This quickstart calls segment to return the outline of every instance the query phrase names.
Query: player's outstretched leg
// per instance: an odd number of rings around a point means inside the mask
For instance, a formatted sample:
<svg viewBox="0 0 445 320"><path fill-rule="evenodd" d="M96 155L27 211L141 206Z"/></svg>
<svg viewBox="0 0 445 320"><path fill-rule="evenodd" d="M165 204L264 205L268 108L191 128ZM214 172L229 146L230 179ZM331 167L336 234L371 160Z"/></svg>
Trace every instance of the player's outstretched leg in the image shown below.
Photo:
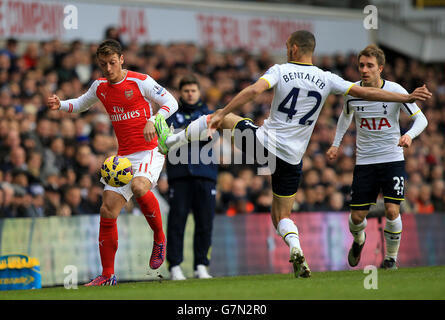
<svg viewBox="0 0 445 320"><path fill-rule="evenodd" d="M161 114L157 114L155 118L155 129L158 136L158 147L160 152L165 155L167 154L169 149L166 144L166 140L172 135L172 133L165 120L164 116Z"/></svg>
<svg viewBox="0 0 445 320"><path fill-rule="evenodd" d="M189 124L187 128L176 133L172 133L163 115L158 114L155 119L155 126L156 132L158 136L158 148L162 154L167 154L169 150L173 148L177 148L188 143L192 141L199 140L208 140L207 131L208 127L209 115L204 115L193 121Z"/></svg>
<svg viewBox="0 0 445 320"><path fill-rule="evenodd" d="M351 267L357 266L359 262L361 257L361 253L365 243L366 239L366 235L365 230L367 223L366 217L361 223L356 225L352 220L351 214L349 217L349 227L350 231L354 238L354 240L348 254L348 262Z"/></svg>

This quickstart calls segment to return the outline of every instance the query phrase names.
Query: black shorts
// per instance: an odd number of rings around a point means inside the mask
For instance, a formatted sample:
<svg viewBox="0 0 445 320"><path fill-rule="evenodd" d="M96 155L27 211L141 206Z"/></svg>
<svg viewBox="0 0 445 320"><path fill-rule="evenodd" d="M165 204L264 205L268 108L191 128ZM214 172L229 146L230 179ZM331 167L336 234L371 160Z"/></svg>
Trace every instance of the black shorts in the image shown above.
<svg viewBox="0 0 445 320"><path fill-rule="evenodd" d="M275 196L284 197L289 197L294 195L298 190L302 173L302 161L296 165L290 164L268 152L268 151L257 138L256 133L258 127L249 119L242 119L234 126L234 130L239 130L243 137L242 139L238 139L235 137L234 142L235 146L244 153L243 163L251 163L253 162L260 165L264 165L266 163L271 164L271 160L267 161L273 157L274 165L270 165L272 172L271 176L272 184L272 190Z"/></svg>
<svg viewBox="0 0 445 320"><path fill-rule="evenodd" d="M400 202L404 200L404 190L406 178L405 161L399 161L395 162L391 162L365 165L356 165L354 169L352 187L352 199L349 207L353 210L368 210L371 205L375 204L379 193L382 191L385 203L391 203L400 204Z"/></svg>

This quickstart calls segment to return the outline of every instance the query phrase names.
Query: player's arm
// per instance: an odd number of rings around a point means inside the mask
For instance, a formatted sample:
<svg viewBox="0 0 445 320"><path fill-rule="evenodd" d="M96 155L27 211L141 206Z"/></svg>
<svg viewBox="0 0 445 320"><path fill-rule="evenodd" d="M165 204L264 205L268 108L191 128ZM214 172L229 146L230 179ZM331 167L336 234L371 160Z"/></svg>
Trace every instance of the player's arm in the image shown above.
<svg viewBox="0 0 445 320"><path fill-rule="evenodd" d="M266 90L270 88L269 82L262 77L253 84L245 88L236 95L225 107L214 112L211 120L208 125L210 129L218 128L221 124L223 120L226 115L235 111L247 103L255 99L259 95Z"/></svg>
<svg viewBox="0 0 445 320"><path fill-rule="evenodd" d="M248 102L252 101L259 95L263 92L275 86L279 80L280 74L280 67L277 63L271 67L253 84L245 88L241 91L222 109L215 111L211 118L211 120L208 124L210 134L215 129L220 127L225 116L230 113L235 111L241 107Z"/></svg>
<svg viewBox="0 0 445 320"><path fill-rule="evenodd" d="M142 83L144 96L153 102L160 106L157 112L163 115L166 120L168 118L178 110L178 104L176 100L172 94L164 88L158 84L155 80L148 76ZM154 118L152 119L154 124Z"/></svg>
<svg viewBox="0 0 445 320"><path fill-rule="evenodd" d="M411 117L414 121L412 126L399 140L398 146L407 148L411 146L412 140L413 139L419 135L425 129L428 124L428 122L425 116L419 108L415 113L411 115Z"/></svg>
<svg viewBox="0 0 445 320"><path fill-rule="evenodd" d="M247 103L255 99L259 95L266 90L269 89L269 83L263 78L261 78L253 84L245 88L236 95L223 109L223 115L227 115L227 114L235 111L240 108Z"/></svg>
<svg viewBox="0 0 445 320"><path fill-rule="evenodd" d="M58 96L54 94L47 99L47 105L50 110L60 110L65 111L71 113L79 113L83 112L87 110L99 100L96 95L96 91L98 83L94 82L87 92L79 97L78 98L61 101Z"/></svg>
<svg viewBox="0 0 445 320"><path fill-rule="evenodd" d="M178 104L176 100L171 93L161 86L153 79L148 76L142 83L144 96L149 99L153 102L160 106L156 114L162 114L166 120L168 118L178 110ZM155 116L153 115L148 120L143 133L146 140L150 141L156 137L156 131L154 126L155 120Z"/></svg>
<svg viewBox="0 0 445 320"><path fill-rule="evenodd" d="M344 108L340 115L340 116L337 123L336 131L333 143L331 147L328 150L326 154L329 160L334 160L337 158L338 154L338 150L344 135L348 129L352 120L353 116L353 112L352 111L348 112L348 110Z"/></svg>
<svg viewBox="0 0 445 320"><path fill-rule="evenodd" d="M390 102L411 103L417 100L423 101L430 98L432 96L431 92L427 89L425 85L421 87L416 88L411 94L405 94L396 92L392 92L384 90L379 88L369 87L365 87L354 85L349 89L348 94L355 97L361 98L368 101L383 101Z"/></svg>

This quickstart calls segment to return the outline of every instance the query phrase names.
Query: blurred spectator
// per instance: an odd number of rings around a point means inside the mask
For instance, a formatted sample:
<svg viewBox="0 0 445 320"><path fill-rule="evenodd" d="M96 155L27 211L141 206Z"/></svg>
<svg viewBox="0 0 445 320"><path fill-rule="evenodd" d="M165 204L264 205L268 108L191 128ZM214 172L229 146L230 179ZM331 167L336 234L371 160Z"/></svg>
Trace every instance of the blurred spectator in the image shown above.
<svg viewBox="0 0 445 320"><path fill-rule="evenodd" d="M168 200L168 193L169 187L168 183L167 176L165 173L161 173L157 183L159 193L167 202Z"/></svg>
<svg viewBox="0 0 445 320"><path fill-rule="evenodd" d="M0 184L0 217L3 218L13 217L15 216L13 204L13 199L15 191L12 185L4 182Z"/></svg>
<svg viewBox="0 0 445 320"><path fill-rule="evenodd" d="M0 50L0 54L5 54L8 56L10 63L8 70L9 73L16 71L17 67L17 61L18 57L17 53L18 43L17 39L12 38L8 38L6 42L6 47Z"/></svg>
<svg viewBox="0 0 445 320"><path fill-rule="evenodd" d="M62 204L62 197L61 193L58 188L51 184L49 184L45 187L44 200L44 205L45 215L48 216L52 216L57 215L58 212Z"/></svg>
<svg viewBox="0 0 445 320"><path fill-rule="evenodd" d="M78 147L75 154L75 159L73 168L75 173L78 177L85 174L89 174L89 170L92 158L95 155L92 155L90 146L85 144L83 144Z"/></svg>
<svg viewBox="0 0 445 320"><path fill-rule="evenodd" d="M314 210L317 211L325 211L329 210L328 197L326 197L326 191L325 187L321 184L319 184L314 187L315 195L315 199Z"/></svg>
<svg viewBox="0 0 445 320"><path fill-rule="evenodd" d="M120 38L120 32L118 28L114 26L109 26L105 31L104 36L104 40L107 39L113 39L117 41L122 45L124 44Z"/></svg>
<svg viewBox="0 0 445 320"><path fill-rule="evenodd" d="M269 191L267 190L272 190L271 189L267 181L266 181L264 176L258 175L254 175L251 180L250 185L250 187L248 191L248 195L249 201L253 202L251 203L256 203L258 199L264 190Z"/></svg>
<svg viewBox="0 0 445 320"><path fill-rule="evenodd" d="M404 213L418 213L418 206L417 202L419 198L419 186L414 184L409 184L406 189L405 195L405 199L401 204L401 212Z"/></svg>
<svg viewBox="0 0 445 320"><path fill-rule="evenodd" d="M217 179L217 196L216 213L225 213L229 206L229 202L231 201L232 195L232 187L234 178L232 173L223 171L223 172L219 173Z"/></svg>
<svg viewBox="0 0 445 320"><path fill-rule="evenodd" d="M30 207L27 212L28 216L35 217L43 217L45 216L44 195L45 190L44 189L40 184L35 184L30 187L32 198Z"/></svg>
<svg viewBox="0 0 445 320"><path fill-rule="evenodd" d="M233 197L231 199L229 203L229 207L227 210L226 215L231 216L235 215L240 214L250 213L254 211L254 204L249 201L247 195L247 187L246 183L243 179L239 178L234 178L232 186L232 193Z"/></svg>
<svg viewBox="0 0 445 320"><path fill-rule="evenodd" d="M333 192L329 198L328 210L331 211L335 211L339 212L344 211L348 211L349 209L344 203L344 198L341 192Z"/></svg>
<svg viewBox="0 0 445 320"><path fill-rule="evenodd" d="M72 211L70 206L66 203L62 203L60 207L57 212L57 216L68 217L72 216Z"/></svg>
<svg viewBox="0 0 445 320"><path fill-rule="evenodd" d="M311 186L304 189L304 199L300 206L299 211L304 212L317 211L316 206L317 196L315 186Z"/></svg>
<svg viewBox="0 0 445 320"><path fill-rule="evenodd" d="M41 178L41 171L43 159L42 158L42 154L37 151L29 151L26 164L29 175L29 176L32 181L36 181L40 182Z"/></svg>
<svg viewBox="0 0 445 320"><path fill-rule="evenodd" d="M79 206L81 213L86 214L99 214L100 207L102 202L102 198L103 186L100 184L95 184L91 185L87 190L85 197L82 197L82 199Z"/></svg>
<svg viewBox="0 0 445 320"><path fill-rule="evenodd" d="M444 203L445 197L445 184L443 180L439 179L435 179L433 182L432 187L432 192L431 199L434 209L435 212L445 213L445 201Z"/></svg>
<svg viewBox="0 0 445 320"><path fill-rule="evenodd" d="M84 213L82 210L81 205L80 207L82 200L81 193L81 189L76 185L69 185L67 186L66 186L63 192L63 200L68 206L72 215L80 215Z"/></svg>
<svg viewBox="0 0 445 320"><path fill-rule="evenodd" d="M271 212L272 204L273 194L271 189L263 189L258 196L255 202L255 209L254 209L256 213L269 213Z"/></svg>
<svg viewBox="0 0 445 320"><path fill-rule="evenodd" d="M2 168L3 171L8 172L6 171L11 171L15 169L21 169L25 170L27 169L26 158L26 153L25 149L19 146L15 147L10 151L9 156L5 157L7 159L6 162Z"/></svg>
<svg viewBox="0 0 445 320"><path fill-rule="evenodd" d="M65 144L64 140L60 137L55 137L50 143L49 148L45 148L43 155L44 159L45 159L42 170L42 176L46 175L52 170L56 170L57 173L59 173L65 165L65 161L66 161L64 156Z"/></svg>
<svg viewBox="0 0 445 320"><path fill-rule="evenodd" d="M431 186L427 185L428 184L424 184L420 187L419 196L417 202L417 209L419 214L430 214L434 212L434 206L431 200Z"/></svg>

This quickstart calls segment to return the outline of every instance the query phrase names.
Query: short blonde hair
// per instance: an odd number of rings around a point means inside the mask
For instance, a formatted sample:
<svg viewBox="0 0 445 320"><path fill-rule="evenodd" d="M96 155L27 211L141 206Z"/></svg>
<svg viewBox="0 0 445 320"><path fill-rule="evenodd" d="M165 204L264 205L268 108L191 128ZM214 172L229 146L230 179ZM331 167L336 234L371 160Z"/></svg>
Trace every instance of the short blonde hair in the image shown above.
<svg viewBox="0 0 445 320"><path fill-rule="evenodd" d="M371 57L375 57L379 66L384 66L385 64L385 55L383 51L377 46L373 44L374 45L369 45L359 53L358 57L358 61L359 61L361 56Z"/></svg>

